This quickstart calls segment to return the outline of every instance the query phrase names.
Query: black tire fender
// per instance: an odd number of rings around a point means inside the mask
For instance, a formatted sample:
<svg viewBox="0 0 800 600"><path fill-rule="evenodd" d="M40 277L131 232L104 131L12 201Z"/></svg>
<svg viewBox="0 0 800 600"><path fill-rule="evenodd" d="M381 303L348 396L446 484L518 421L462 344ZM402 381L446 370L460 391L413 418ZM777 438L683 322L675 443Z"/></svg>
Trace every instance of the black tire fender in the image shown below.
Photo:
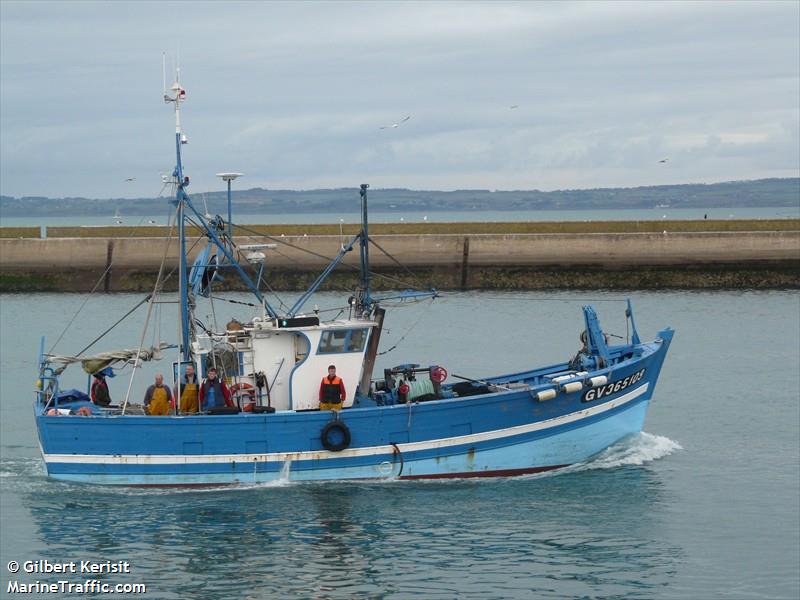
<svg viewBox="0 0 800 600"><path fill-rule="evenodd" d="M351 440L351 434L349 429L345 423L339 420L334 420L327 423L321 431L320 438L322 444L325 449L332 452L339 452L349 447Z"/></svg>

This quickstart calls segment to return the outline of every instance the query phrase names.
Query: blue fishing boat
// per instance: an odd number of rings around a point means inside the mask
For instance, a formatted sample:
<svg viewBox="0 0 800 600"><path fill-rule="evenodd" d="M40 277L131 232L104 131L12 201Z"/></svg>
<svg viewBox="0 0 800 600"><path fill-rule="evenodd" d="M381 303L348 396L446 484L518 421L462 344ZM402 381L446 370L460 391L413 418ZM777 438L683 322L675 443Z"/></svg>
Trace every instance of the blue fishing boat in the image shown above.
<svg viewBox="0 0 800 600"><path fill-rule="evenodd" d="M264 293L264 251L268 245L236 245L229 211L228 220L199 213L187 193L189 179L183 172L181 110L186 94L178 79L163 98L175 108L176 167L165 180L174 187L172 229L177 237L180 325L176 342L144 347L144 332L136 348L88 354L89 346L71 357L47 352L42 338L34 410L42 456L49 476L60 480L113 485L219 485L287 480L411 479L510 476L557 469L586 460L625 437L640 431L674 332L663 328L651 342L640 342L630 301L625 311L630 334L624 343L611 345L592 306L584 306L581 347L570 361L488 378L449 376L443 365L401 364L375 377L374 369L388 299L436 297L436 289L379 294L373 292L369 262L368 185L361 185L362 229L340 248L337 256L292 307L277 312ZM221 332L200 319L197 307L222 276L238 276L252 295L257 314L245 322L230 321ZM175 400L155 417L129 401L133 378L143 361L161 358L169 348L175 349L172 373ZM312 295L351 250L360 254L360 280L348 302L347 315L325 321L317 310L303 310ZM65 369L78 364L98 381L121 366L133 366L127 396L119 405L103 405L102 396L60 386ZM198 253L186 248L189 224L201 230L206 246ZM154 290L146 299L149 316L162 294L166 259ZM320 380L333 363L337 373ZM198 376L197 381L185 375L190 366Z"/></svg>

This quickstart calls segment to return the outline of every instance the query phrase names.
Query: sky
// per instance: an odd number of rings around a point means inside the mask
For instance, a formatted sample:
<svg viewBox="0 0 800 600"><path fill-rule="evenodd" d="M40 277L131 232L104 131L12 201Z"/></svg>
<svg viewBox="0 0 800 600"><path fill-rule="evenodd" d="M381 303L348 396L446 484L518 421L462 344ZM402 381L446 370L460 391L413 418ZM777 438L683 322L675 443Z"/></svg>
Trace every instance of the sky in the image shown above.
<svg viewBox="0 0 800 600"><path fill-rule="evenodd" d="M367 2L19 2L0 0L0 194L14 196L117 198L155 197L161 191L161 175L174 167L174 112L163 102L162 53L167 52L169 86L177 61L187 96L181 118L189 143L182 148L192 193L225 189L216 172L244 172L233 188L303 189L353 187L368 182L373 188L542 190L620 187L800 176L800 2Z"/></svg>

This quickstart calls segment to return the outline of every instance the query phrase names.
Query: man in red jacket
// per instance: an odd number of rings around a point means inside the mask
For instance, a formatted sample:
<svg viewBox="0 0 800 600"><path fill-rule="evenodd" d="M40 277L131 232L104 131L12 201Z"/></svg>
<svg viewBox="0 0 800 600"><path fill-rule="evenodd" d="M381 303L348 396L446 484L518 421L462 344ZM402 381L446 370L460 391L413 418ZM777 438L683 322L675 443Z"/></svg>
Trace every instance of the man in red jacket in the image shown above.
<svg viewBox="0 0 800 600"><path fill-rule="evenodd" d="M212 408L226 406L230 407L234 406L232 401L230 392L225 383L217 378L217 372L216 368L212 367L207 370L207 378L200 387L199 398L200 411L204 412Z"/></svg>
<svg viewBox="0 0 800 600"><path fill-rule="evenodd" d="M96 405L105 407L110 405L111 403L109 388L105 378L110 369L103 369L93 375L94 377L90 392L91 401Z"/></svg>
<svg viewBox="0 0 800 600"><path fill-rule="evenodd" d="M341 411L346 397L346 392L344 384L341 378L336 375L336 366L330 365L328 369L328 375L322 379L320 386L319 394L320 410L332 410Z"/></svg>

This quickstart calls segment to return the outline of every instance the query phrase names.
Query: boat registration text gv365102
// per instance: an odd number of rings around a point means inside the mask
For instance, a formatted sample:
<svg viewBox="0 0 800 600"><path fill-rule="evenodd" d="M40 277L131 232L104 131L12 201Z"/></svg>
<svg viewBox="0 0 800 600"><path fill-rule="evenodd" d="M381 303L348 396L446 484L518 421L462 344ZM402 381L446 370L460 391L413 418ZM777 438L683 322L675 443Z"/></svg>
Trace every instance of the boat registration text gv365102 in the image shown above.
<svg viewBox="0 0 800 600"><path fill-rule="evenodd" d="M634 374L625 378L609 383L605 385L592 388L585 393L583 398L583 402L588 402L600 399L623 390L641 380L646 372L644 368Z"/></svg>

